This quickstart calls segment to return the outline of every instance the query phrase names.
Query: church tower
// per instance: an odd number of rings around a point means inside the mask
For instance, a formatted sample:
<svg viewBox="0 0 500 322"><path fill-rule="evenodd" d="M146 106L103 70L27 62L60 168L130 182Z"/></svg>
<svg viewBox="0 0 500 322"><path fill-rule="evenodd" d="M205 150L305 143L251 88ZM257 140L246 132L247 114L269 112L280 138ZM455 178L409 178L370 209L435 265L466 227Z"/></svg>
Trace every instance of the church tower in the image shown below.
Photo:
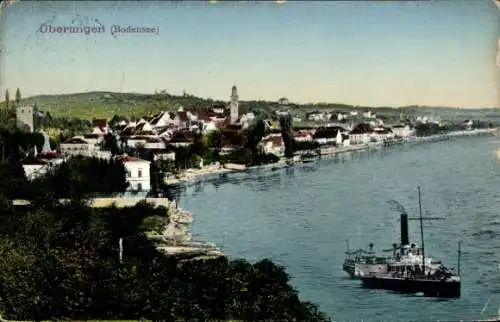
<svg viewBox="0 0 500 322"><path fill-rule="evenodd" d="M16 106L16 119L17 127L22 130L25 130L29 132L34 132L36 129L36 124L35 119L36 121L37 108L36 106L26 105L21 106Z"/></svg>
<svg viewBox="0 0 500 322"><path fill-rule="evenodd" d="M230 113L230 124L236 124L237 121L239 117L239 107L237 89L235 85L234 87L233 85L231 94Z"/></svg>

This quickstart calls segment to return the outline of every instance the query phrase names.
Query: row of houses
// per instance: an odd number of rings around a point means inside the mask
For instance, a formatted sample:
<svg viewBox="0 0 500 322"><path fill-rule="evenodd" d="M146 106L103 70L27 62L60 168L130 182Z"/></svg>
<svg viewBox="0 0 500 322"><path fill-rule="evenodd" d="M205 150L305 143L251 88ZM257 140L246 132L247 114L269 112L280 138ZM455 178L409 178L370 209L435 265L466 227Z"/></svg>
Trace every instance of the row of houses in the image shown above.
<svg viewBox="0 0 500 322"><path fill-rule="evenodd" d="M415 135L415 130L408 125L404 124L400 124L391 126L373 126L368 123L361 123L351 128L336 124L329 124L325 126L305 128L299 129L293 133L294 139L299 142L316 142L321 146L348 146L354 144L366 144L370 142L382 142L399 138L406 138ZM277 130L263 138L262 143L266 152L276 154L282 156L284 152L284 144L279 130Z"/></svg>
<svg viewBox="0 0 500 322"><path fill-rule="evenodd" d="M306 114L306 119L310 121L324 121L337 120L335 121L349 120L360 116L365 119L370 120L375 120L377 117L376 113L371 111L361 112L356 111L344 112L340 112L318 111L313 111Z"/></svg>
<svg viewBox="0 0 500 322"><path fill-rule="evenodd" d="M94 119L92 132L79 135L61 143L58 151L45 150L39 153L35 152L23 160L23 165L27 178L31 180L45 173L65 160L72 157L78 155L108 159L112 158L111 152L104 148L106 135L113 135L122 148L134 149L141 147L153 152L155 159L161 158L175 160L175 154L170 147L185 146L193 143L194 135L200 133L205 134L220 129L227 129L234 132L249 127L256 117L252 113L239 113L237 87L233 87L231 93L231 101L229 106L219 106L201 109L196 112L184 109L181 105L176 111L163 111L150 117L144 117L137 120L116 120L111 125L104 119ZM129 184L128 190L134 192L151 190L150 179L150 161L126 155L114 157L122 161L127 171L126 179ZM224 142L223 150L228 151L233 147L230 142Z"/></svg>

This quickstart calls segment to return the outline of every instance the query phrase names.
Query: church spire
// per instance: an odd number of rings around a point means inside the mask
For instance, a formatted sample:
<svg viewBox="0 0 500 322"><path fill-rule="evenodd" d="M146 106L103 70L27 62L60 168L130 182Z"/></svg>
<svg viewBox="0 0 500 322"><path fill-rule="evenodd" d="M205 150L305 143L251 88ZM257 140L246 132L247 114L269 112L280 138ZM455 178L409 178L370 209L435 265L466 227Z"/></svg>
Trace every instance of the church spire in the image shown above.
<svg viewBox="0 0 500 322"><path fill-rule="evenodd" d="M231 94L230 113L230 124L236 124L239 117L239 99L236 86L233 86L232 89Z"/></svg>

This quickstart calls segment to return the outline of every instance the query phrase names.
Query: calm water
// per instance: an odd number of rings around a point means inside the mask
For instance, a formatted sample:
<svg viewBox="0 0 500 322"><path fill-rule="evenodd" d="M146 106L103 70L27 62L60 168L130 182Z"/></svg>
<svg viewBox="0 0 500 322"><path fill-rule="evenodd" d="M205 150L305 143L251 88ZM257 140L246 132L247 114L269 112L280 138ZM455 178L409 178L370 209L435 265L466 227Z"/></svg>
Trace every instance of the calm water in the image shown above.
<svg viewBox="0 0 500 322"><path fill-rule="evenodd" d="M399 147L371 152L356 152L291 169L233 175L226 178L185 186L178 191L181 206L194 213L193 237L214 242L222 247L228 256L254 260L267 257L286 267L302 298L314 301L335 320L437 320L476 319L495 313L500 306L500 162L493 152L500 147L500 139L491 137L480 137L409 147ZM442 300L396 294L380 290L365 290L359 287L361 282L348 279L341 268L344 258L345 240L349 239L351 248L364 247L372 241L377 250L391 247L392 243L399 241L399 213L388 202L391 198L402 204L410 215L418 215L417 185L422 187L423 211L446 220L426 222L426 253L439 258L448 266L457 266L457 242L462 239L462 298L455 300ZM413 221L410 225L411 238L419 243L419 222ZM484 315L480 313L489 298L490 304Z"/></svg>

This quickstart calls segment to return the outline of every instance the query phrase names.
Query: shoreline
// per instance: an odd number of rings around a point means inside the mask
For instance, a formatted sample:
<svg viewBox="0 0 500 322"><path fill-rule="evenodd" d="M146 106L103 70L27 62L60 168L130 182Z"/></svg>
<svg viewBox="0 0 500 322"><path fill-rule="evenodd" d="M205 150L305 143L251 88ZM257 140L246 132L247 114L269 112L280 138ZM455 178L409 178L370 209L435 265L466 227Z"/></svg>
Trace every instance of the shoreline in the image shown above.
<svg viewBox="0 0 500 322"><path fill-rule="evenodd" d="M386 147L400 145L431 143L436 142L449 140L454 138L461 137L484 135L495 135L500 129L494 128L489 129L478 129L466 131L458 131L427 136L403 138L397 141L389 142L372 142L364 144L359 144L340 147L320 147L318 155L306 160L298 160L289 161L285 158L281 158L278 162L269 164L248 167L238 164L212 165L205 166L200 169L189 169L183 172L179 175L166 177L163 181L169 186L173 186L185 183L194 183L208 178L231 173L241 173L250 172L258 170L276 170L287 167L291 167L316 161L323 158L328 158L335 155L348 152L377 150ZM295 159L300 156L297 155L293 158Z"/></svg>

